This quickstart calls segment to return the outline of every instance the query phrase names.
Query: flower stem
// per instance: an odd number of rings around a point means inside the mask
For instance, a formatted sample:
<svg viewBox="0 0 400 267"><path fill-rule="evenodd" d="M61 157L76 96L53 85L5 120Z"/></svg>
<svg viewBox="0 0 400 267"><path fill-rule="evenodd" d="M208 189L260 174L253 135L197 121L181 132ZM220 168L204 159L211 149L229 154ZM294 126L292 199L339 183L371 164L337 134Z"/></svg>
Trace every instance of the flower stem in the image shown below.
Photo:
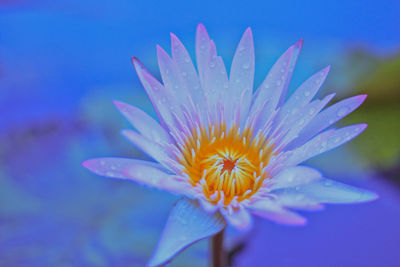
<svg viewBox="0 0 400 267"><path fill-rule="evenodd" d="M225 267L226 261L226 254L223 247L224 230L222 230L222 231L213 236L211 242L211 255L212 267Z"/></svg>

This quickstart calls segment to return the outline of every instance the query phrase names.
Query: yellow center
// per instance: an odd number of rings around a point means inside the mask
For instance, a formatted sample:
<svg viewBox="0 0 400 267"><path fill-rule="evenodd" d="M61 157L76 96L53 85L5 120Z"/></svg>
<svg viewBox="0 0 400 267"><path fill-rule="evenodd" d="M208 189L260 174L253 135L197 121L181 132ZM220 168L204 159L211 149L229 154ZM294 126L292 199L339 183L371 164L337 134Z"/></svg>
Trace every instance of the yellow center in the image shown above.
<svg viewBox="0 0 400 267"><path fill-rule="evenodd" d="M268 175L264 169L267 165L272 154L273 147L267 145L267 141L261 134L253 138L253 132L249 127L242 131L236 127L232 127L227 133L225 124L220 125L212 125L207 128L193 130L180 147L182 155L178 160L184 167L183 172L187 174L189 178L189 182L196 187L200 187L204 195L209 202L213 204L218 204L221 200L223 205L228 205L234 200L239 202L249 198L259 190L264 180L268 178Z"/></svg>

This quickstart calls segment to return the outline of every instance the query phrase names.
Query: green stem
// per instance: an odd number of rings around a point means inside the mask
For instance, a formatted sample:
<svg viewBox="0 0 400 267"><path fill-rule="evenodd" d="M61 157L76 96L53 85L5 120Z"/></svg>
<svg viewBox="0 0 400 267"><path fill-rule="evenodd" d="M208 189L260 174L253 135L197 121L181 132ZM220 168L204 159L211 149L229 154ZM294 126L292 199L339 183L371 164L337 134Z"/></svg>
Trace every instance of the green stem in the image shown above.
<svg viewBox="0 0 400 267"><path fill-rule="evenodd" d="M211 255L212 267L225 267L226 261L226 254L223 247L224 230L222 230L222 231L213 236L211 242Z"/></svg>

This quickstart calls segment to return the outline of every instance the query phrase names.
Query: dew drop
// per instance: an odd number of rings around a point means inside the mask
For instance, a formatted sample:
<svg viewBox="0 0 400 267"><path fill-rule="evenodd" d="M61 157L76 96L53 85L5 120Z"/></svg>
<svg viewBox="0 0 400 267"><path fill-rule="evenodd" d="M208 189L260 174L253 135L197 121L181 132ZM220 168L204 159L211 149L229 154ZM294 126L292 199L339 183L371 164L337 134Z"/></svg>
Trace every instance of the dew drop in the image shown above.
<svg viewBox="0 0 400 267"><path fill-rule="evenodd" d="M315 108L311 108L309 111L309 115L313 115L315 111Z"/></svg>
<svg viewBox="0 0 400 267"><path fill-rule="evenodd" d="M184 58L185 62L189 63L190 62L190 58L189 57L185 57L185 60Z"/></svg>
<svg viewBox="0 0 400 267"><path fill-rule="evenodd" d="M340 137L336 137L334 140L335 143L339 143L341 140L341 138Z"/></svg>
<svg viewBox="0 0 400 267"><path fill-rule="evenodd" d="M304 119L300 119L298 123L300 125L304 124L305 120L304 122Z"/></svg>
<svg viewBox="0 0 400 267"><path fill-rule="evenodd" d="M106 171L106 176L110 177L114 177L115 176L113 172L109 171L107 173Z"/></svg>
<svg viewBox="0 0 400 267"><path fill-rule="evenodd" d="M182 76L185 76L183 77L187 76L187 73L186 72L182 72Z"/></svg>
<svg viewBox="0 0 400 267"><path fill-rule="evenodd" d="M281 85L281 81L279 80L276 82L277 86L280 86Z"/></svg>
<svg viewBox="0 0 400 267"><path fill-rule="evenodd" d="M345 115L347 111L347 108L343 108L345 107L341 108L340 108L337 113L337 116L341 117Z"/></svg>
<svg viewBox="0 0 400 267"><path fill-rule="evenodd" d="M242 68L245 69L249 69L250 65L247 63L245 64L243 64Z"/></svg>
<svg viewBox="0 0 400 267"><path fill-rule="evenodd" d="M328 180L324 182L324 185L328 187L332 186L333 183L331 183L333 182Z"/></svg>
<svg viewBox="0 0 400 267"><path fill-rule="evenodd" d="M310 91L305 91L304 94L305 96L309 96L311 94Z"/></svg>

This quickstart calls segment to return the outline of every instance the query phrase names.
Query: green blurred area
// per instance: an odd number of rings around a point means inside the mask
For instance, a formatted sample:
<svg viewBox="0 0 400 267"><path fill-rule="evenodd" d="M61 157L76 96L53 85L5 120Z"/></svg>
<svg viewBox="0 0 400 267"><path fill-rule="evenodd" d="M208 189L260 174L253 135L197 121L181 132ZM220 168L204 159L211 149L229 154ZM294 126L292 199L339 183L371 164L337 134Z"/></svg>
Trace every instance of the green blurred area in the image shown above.
<svg viewBox="0 0 400 267"><path fill-rule="evenodd" d="M368 124L368 129L351 143L356 148L365 167L380 170L385 172L392 169L397 169L400 162L400 59L400 53L381 58L373 56L367 51L357 50L352 52L349 58L349 65L359 71L351 74L352 86L359 89L358 93L363 93L368 94L368 98L362 106L347 118L344 121L345 124L365 122Z"/></svg>

